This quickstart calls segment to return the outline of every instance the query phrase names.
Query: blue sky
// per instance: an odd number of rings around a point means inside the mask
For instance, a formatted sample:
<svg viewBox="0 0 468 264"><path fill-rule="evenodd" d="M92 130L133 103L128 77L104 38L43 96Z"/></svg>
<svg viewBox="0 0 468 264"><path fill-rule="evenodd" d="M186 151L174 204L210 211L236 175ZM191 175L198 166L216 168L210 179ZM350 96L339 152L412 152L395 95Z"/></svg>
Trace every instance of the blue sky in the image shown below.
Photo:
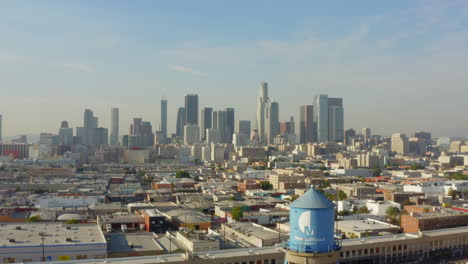
<svg viewBox="0 0 468 264"><path fill-rule="evenodd" d="M440 136L468 136L468 123L464 106L468 97L468 2L464 1L93 1L58 1L0 1L0 113L4 115L4 135L14 135L24 133L56 132L62 120L68 120L73 127L81 125L84 108L91 108L100 119L101 125L108 127L111 107L119 107L121 111L121 132L125 133L132 117L141 117L152 122L155 129L159 127L159 100L164 95L169 101L169 130L173 131L176 112L186 93L199 93L201 106L211 106L215 108L236 107L236 119L254 119L259 83L266 80L270 85L270 96L280 103L280 118L285 121L293 114L297 121L299 105L312 103L314 94L323 93L344 98L346 128L371 127L376 133L387 134L427 129Z"/></svg>

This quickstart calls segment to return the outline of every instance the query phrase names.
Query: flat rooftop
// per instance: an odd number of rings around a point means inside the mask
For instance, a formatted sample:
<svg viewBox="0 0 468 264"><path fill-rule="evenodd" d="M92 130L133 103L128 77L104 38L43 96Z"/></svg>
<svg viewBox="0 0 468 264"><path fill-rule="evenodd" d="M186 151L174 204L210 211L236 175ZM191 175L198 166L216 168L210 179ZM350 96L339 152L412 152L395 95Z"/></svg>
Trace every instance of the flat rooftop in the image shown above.
<svg viewBox="0 0 468 264"><path fill-rule="evenodd" d="M372 230L386 230L390 228L399 228L396 226L392 225L378 221L372 220L346 220L344 221L338 221L336 222L337 226L337 229L341 229L352 230L355 232L364 232L367 230L371 231Z"/></svg>
<svg viewBox="0 0 468 264"><path fill-rule="evenodd" d="M106 263L119 264L125 264L129 263L136 264L160 263L187 262L185 254L172 254L170 255L149 256L141 257L118 258L86 260L60 261L46 262L52 264L73 264L77 263L100 264ZM210 260L215 259L236 258L255 255L262 256L262 255L269 256L273 254L285 254L285 252L282 248L276 247L267 247L263 248L247 249L242 249L220 250L193 254L193 258ZM38 262L31 264L39 264Z"/></svg>
<svg viewBox="0 0 468 264"><path fill-rule="evenodd" d="M37 246L42 245L42 238L40 233L44 233L44 245L62 245L85 244L92 244L107 243L98 225L94 224L80 224L66 225L59 223L9 223L7 224L0 224L0 247L16 247ZM71 238L71 242L67 242L67 238ZM14 241L10 242L10 239L14 239ZM67 229L68 226L71 229Z"/></svg>
<svg viewBox="0 0 468 264"><path fill-rule="evenodd" d="M119 233L120 234L110 234L110 249L111 253L139 252L140 251L161 251L164 249L158 245L155 241L158 237L151 233L127 233L123 234Z"/></svg>
<svg viewBox="0 0 468 264"><path fill-rule="evenodd" d="M230 228L244 235L248 236L252 236L265 240L274 239L278 239L278 232L275 231L249 222L235 222L237 223L225 224L224 223L225 226Z"/></svg>

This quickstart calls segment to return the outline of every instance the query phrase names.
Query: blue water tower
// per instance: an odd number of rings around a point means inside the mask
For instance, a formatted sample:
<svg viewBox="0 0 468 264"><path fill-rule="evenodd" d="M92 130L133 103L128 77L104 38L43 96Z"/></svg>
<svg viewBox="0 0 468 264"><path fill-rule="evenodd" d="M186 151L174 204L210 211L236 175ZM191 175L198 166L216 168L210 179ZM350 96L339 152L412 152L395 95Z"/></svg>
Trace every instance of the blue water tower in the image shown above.
<svg viewBox="0 0 468 264"><path fill-rule="evenodd" d="M292 203L290 207L290 239L288 249L291 251L299 253L323 253L336 251L338 246L334 238L334 204L320 192L312 188Z"/></svg>

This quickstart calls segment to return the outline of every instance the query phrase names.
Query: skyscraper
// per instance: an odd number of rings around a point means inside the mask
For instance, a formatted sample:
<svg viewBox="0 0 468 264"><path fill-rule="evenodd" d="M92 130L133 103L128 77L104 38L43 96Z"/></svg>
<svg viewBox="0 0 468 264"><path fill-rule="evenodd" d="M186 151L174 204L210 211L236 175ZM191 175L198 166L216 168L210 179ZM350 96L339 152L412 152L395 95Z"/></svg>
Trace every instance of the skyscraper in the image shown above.
<svg viewBox="0 0 468 264"><path fill-rule="evenodd" d="M199 142L199 136L200 130L198 126L196 125L190 124L188 124L184 126L184 144L187 145L192 145Z"/></svg>
<svg viewBox="0 0 468 264"><path fill-rule="evenodd" d="M311 105L304 105L300 107L300 127L299 131L300 135L300 143L302 144L309 143L314 141L314 117L313 106Z"/></svg>
<svg viewBox="0 0 468 264"><path fill-rule="evenodd" d="M314 117L314 121L317 128L316 129L316 134L315 138L316 138L318 142L325 142L329 140L328 137L328 128L329 130L328 115L329 111L328 106L328 95L319 95L314 98L314 105L313 109Z"/></svg>
<svg viewBox="0 0 468 264"><path fill-rule="evenodd" d="M338 142L342 142L344 137L344 120L343 99L341 98L328 98L328 119L329 123L328 128L328 141Z"/></svg>
<svg viewBox="0 0 468 264"><path fill-rule="evenodd" d="M143 121L142 118L133 118L133 122L130 126L130 134L125 136L124 135L123 145L128 148L132 148L136 147L141 148L146 148L154 145L154 134L152 130L152 126L150 122Z"/></svg>
<svg viewBox="0 0 468 264"><path fill-rule="evenodd" d="M3 122L2 117L2 115L0 115L0 142L2 142L2 131L3 127L2 126L2 120Z"/></svg>
<svg viewBox="0 0 468 264"><path fill-rule="evenodd" d="M186 121L184 125L187 124L197 125L198 127L198 95L196 94L189 94L185 96L185 114L186 118L185 121Z"/></svg>
<svg viewBox="0 0 468 264"><path fill-rule="evenodd" d="M69 146L73 145L73 130L71 127L70 129L67 121L63 121L62 120L60 130L59 128L58 143L60 145L64 145Z"/></svg>
<svg viewBox="0 0 468 264"><path fill-rule="evenodd" d="M184 128L186 121L186 112L184 107L179 107L177 115L176 128L176 136L180 138L183 138L184 132Z"/></svg>
<svg viewBox="0 0 468 264"><path fill-rule="evenodd" d="M200 137L202 142L206 140L206 133L207 129L212 128L212 123L213 109L210 107L206 107L201 110L201 123L200 127L201 137Z"/></svg>
<svg viewBox="0 0 468 264"><path fill-rule="evenodd" d="M212 128L217 129L218 127L218 111L213 111L212 114Z"/></svg>
<svg viewBox="0 0 468 264"><path fill-rule="evenodd" d="M162 99L161 102L161 122L160 129L163 138L167 138L167 101L166 99Z"/></svg>
<svg viewBox="0 0 468 264"><path fill-rule="evenodd" d="M81 143L85 145L93 145L97 146L102 145L108 145L108 128L98 128L98 118L94 116L93 111L89 109L85 109L84 114L84 118L83 127L76 127L77 133L77 137L81 138Z"/></svg>
<svg viewBox="0 0 468 264"><path fill-rule="evenodd" d="M119 144L119 109L117 108L112 108L111 111L111 127L110 144L115 146Z"/></svg>
<svg viewBox="0 0 468 264"><path fill-rule="evenodd" d="M371 134L371 129L369 128L363 128L362 130L362 134L364 137L364 142L368 142L370 140Z"/></svg>
<svg viewBox="0 0 468 264"><path fill-rule="evenodd" d="M269 98L268 97L268 85L266 82L262 82L260 86L260 95L258 100L257 113L257 127L259 138L260 144L265 144L266 142L266 137L265 118L265 114L266 106L268 102Z"/></svg>
<svg viewBox="0 0 468 264"><path fill-rule="evenodd" d="M251 129L251 122L248 120L238 120L237 123L236 133L239 134L241 134L250 135Z"/></svg>
<svg viewBox="0 0 468 264"><path fill-rule="evenodd" d="M235 125L235 112L234 108L227 108L225 109L226 115L226 128L225 143L232 143Z"/></svg>
<svg viewBox="0 0 468 264"><path fill-rule="evenodd" d="M344 119L343 98L329 98L328 95L319 95L314 98L314 104L313 109L315 132L314 138L319 142L335 141L339 142L343 141L344 135Z"/></svg>
<svg viewBox="0 0 468 264"><path fill-rule="evenodd" d="M217 111L217 122L216 120L217 128L219 135L219 139L221 143L226 143L227 139L225 138L227 137L226 116L227 112L225 111Z"/></svg>
<svg viewBox="0 0 468 264"><path fill-rule="evenodd" d="M266 143L268 144L272 144L274 143L274 139L279 133L279 104L276 102L270 102L269 99L266 105L265 115Z"/></svg>
<svg viewBox="0 0 468 264"><path fill-rule="evenodd" d="M407 154L408 152L408 139L405 134L392 134L391 141L391 151L396 153L399 154Z"/></svg>

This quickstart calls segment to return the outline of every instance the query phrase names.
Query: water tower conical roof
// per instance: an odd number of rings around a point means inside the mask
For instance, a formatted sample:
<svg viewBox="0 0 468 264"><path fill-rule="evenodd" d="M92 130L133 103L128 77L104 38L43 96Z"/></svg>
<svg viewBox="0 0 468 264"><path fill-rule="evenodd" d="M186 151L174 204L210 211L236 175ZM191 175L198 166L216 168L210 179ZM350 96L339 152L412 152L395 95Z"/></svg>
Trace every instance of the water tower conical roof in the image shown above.
<svg viewBox="0 0 468 264"><path fill-rule="evenodd" d="M328 208L333 208L334 206L332 202L320 192L317 190L313 188L311 188L311 189L301 196L291 204L291 208L317 209Z"/></svg>

